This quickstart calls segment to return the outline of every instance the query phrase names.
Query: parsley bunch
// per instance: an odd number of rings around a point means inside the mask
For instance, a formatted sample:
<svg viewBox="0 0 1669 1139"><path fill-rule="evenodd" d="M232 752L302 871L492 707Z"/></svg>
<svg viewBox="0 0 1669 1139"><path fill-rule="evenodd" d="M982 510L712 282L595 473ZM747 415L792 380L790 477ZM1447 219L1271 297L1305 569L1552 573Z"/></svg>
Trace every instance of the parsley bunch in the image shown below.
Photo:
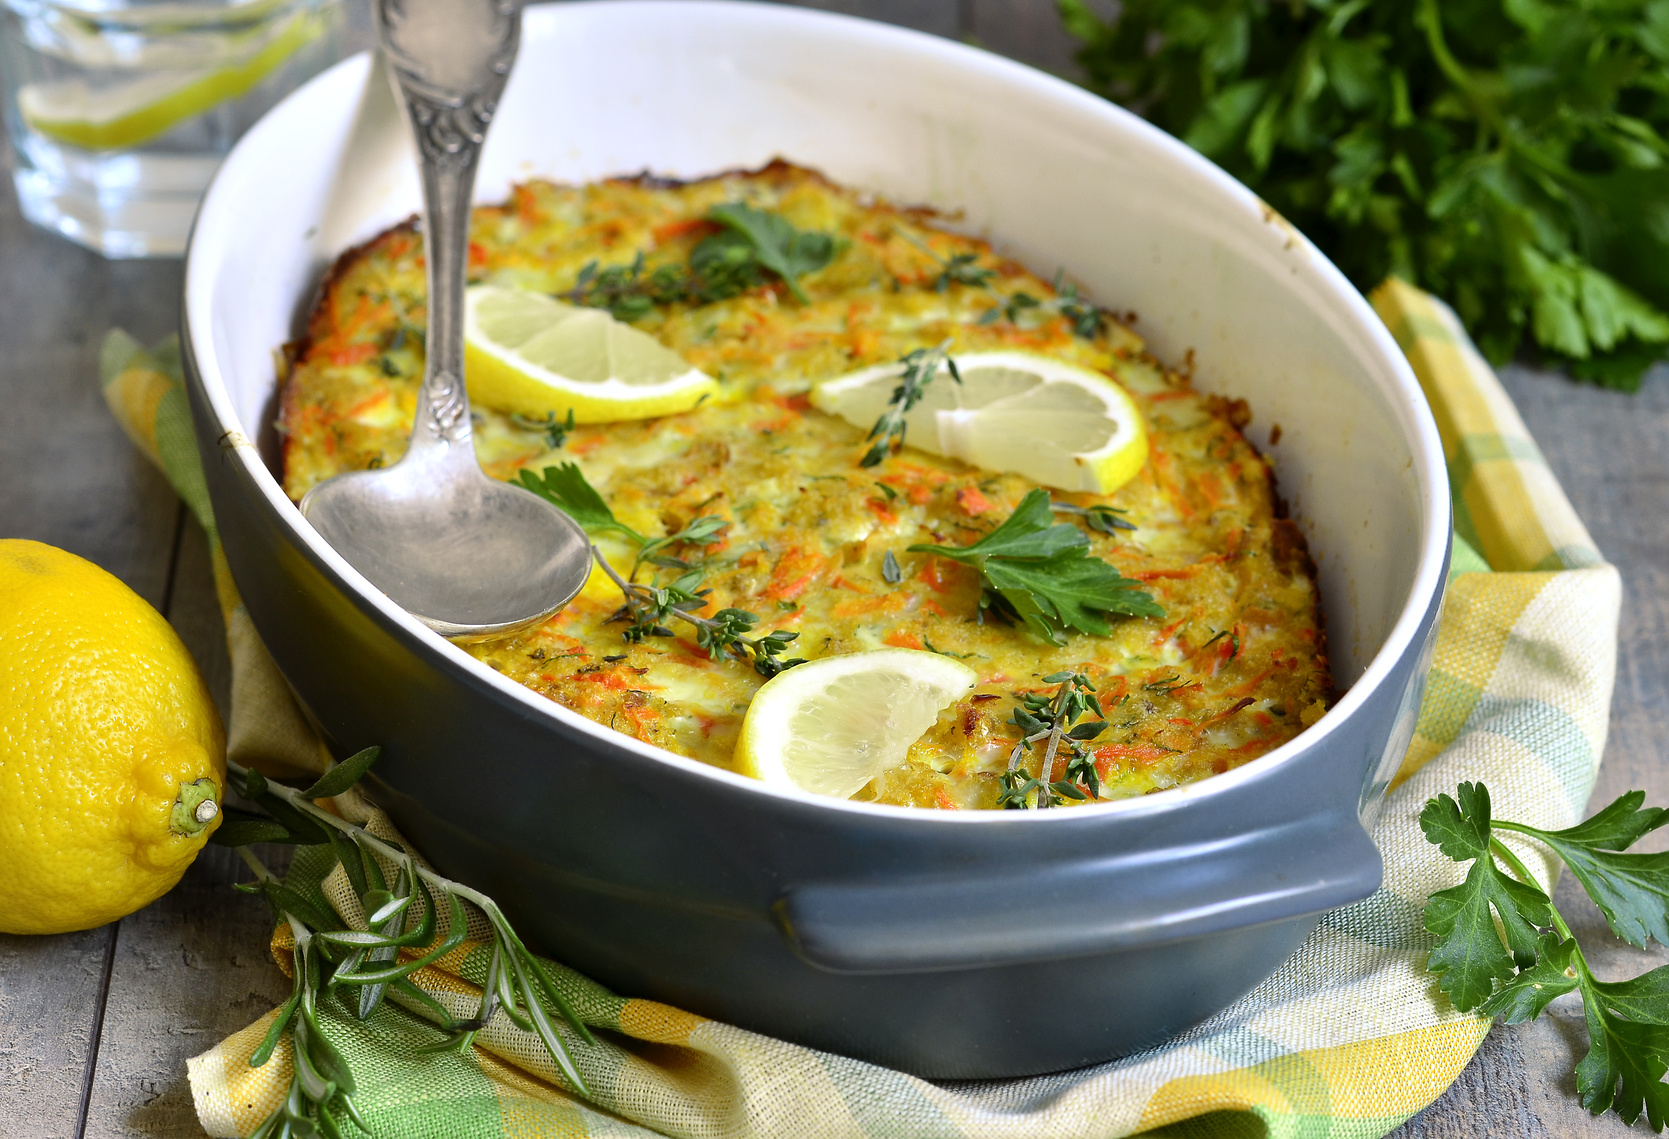
<svg viewBox="0 0 1669 1139"><path fill-rule="evenodd" d="M1463 884L1432 894L1424 911L1425 926L1439 939L1427 962L1457 1009L1501 1016L1509 1025L1533 1020L1556 998L1575 991L1581 995L1591 1048L1575 1070L1581 1103L1596 1115L1610 1109L1630 1125L1644 1112L1655 1132L1669 1119L1669 1086L1661 1082L1669 1066L1669 965L1618 983L1597 980L1562 914L1535 882L1520 859L1494 836L1497 830L1525 835L1545 845L1568 867L1602 912L1613 934L1641 948L1649 937L1669 946L1669 853L1625 853L1631 845L1669 822L1669 808L1642 808L1644 792L1630 791L1581 824L1555 832L1493 818L1486 786L1462 782L1454 799L1444 793L1426 803L1419 820L1427 839L1452 860L1473 863Z"/></svg>
<svg viewBox="0 0 1669 1139"><path fill-rule="evenodd" d="M1057 0L1066 28L1085 44L1079 57L1095 86L1217 161L1305 232L1364 290L1394 273L1448 299L1488 358L1503 362L1531 339L1548 359L1582 378L1630 390L1669 340L1669 7L1663 0L1275 0L1126 0L1116 21L1103 23L1082 0Z"/></svg>
<svg viewBox="0 0 1669 1139"><path fill-rule="evenodd" d="M1114 566L1089 554L1089 538L1074 525L1054 522L1049 493L1038 487L1029 492L1010 517L983 538L968 546L911 545L908 551L934 554L978 569L985 589L980 612L989 608L1008 618L1018 620L1051 645L1063 646L1067 630L1110 636L1109 615L1163 617L1165 612L1135 580L1125 578Z"/></svg>

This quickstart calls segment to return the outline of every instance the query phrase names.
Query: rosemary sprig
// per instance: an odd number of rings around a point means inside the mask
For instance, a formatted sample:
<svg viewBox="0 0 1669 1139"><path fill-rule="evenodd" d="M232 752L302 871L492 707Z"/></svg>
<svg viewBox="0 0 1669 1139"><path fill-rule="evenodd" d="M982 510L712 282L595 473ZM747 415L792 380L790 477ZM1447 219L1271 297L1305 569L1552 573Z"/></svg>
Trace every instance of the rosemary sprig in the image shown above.
<svg viewBox="0 0 1669 1139"><path fill-rule="evenodd" d="M552 1022L559 1016L587 1043L596 1043L541 962L524 945L492 898L422 866L409 852L316 805L313 800L341 795L357 783L381 752L373 746L336 765L310 787L301 791L267 780L258 772L227 761L231 788L260 808L260 813L238 810L211 838L217 844L236 847L256 879L238 888L263 895L292 933L293 989L249 1062L252 1067L264 1066L287 1031L293 1049L293 1083L278 1109L257 1128L252 1139L343 1139L348 1123L370 1132L354 1101L357 1084L347 1062L321 1029L318 1010L333 999L347 1014L367 1018L389 997L446 1034L434 1047L465 1049L498 1011L540 1038L559 1070L582 1095L590 1091ZM247 845L262 841L330 846L366 914L366 929L351 929L332 912L272 874ZM466 901L484 914L493 936L492 963L476 1017L461 1022L409 980L411 974L460 947L467 933ZM447 932L437 939L440 898L447 904ZM388 883L383 866L394 867L394 882Z"/></svg>
<svg viewBox="0 0 1669 1139"><path fill-rule="evenodd" d="M1030 630L1053 645L1063 646L1068 630L1107 636L1112 632L1107 616L1163 617L1165 612L1135 580L1124 577L1114 566L1089 554L1089 537L1070 523L1054 523L1048 492L1037 487L1029 492L1009 518L974 544L962 547L911 545L909 551L935 554L979 570L984 588L979 614L989 609L1009 619L1023 621Z"/></svg>
<svg viewBox="0 0 1669 1139"><path fill-rule="evenodd" d="M1063 671L1043 677L1045 683L1059 684L1052 697L1036 693L1021 694L1009 723L1022 729L1022 738L1012 749L1005 772L1000 777L999 805L1005 809L1051 808L1054 796L1080 801L1099 798L1100 784L1092 753L1084 744L1100 735L1108 726L1091 681L1083 673ZM1043 743L1043 753L1036 777L1020 765L1025 754ZM1063 747L1068 761L1063 780L1051 782L1048 777ZM1077 723L1080 718L1093 713L1098 719Z"/></svg>
<svg viewBox="0 0 1669 1139"><path fill-rule="evenodd" d="M622 577L593 545L593 559L621 590L626 602L614 617L628 622L622 638L636 644L648 636L665 637L674 635L667 623L676 619L696 627L698 644L715 659L726 654L751 663L757 673L768 678L805 661L801 658L783 659L788 647L799 633L780 630L756 638L748 635L760 623L757 614L729 606L708 617L699 616L710 591L699 588L703 574L700 567L663 552L677 544L712 545L729 521L719 516L699 517L674 534L650 540L618 520L575 463L567 463L535 475L527 469L519 472L520 484L565 511L590 534L616 532L639 547L631 573ZM637 574L644 565L681 571L680 576L668 584L638 583Z"/></svg>
<svg viewBox="0 0 1669 1139"><path fill-rule="evenodd" d="M942 366L959 385L962 381L956 362L947 354L951 342L947 339L936 347L915 349L897 361L904 366L899 385L894 389L888 406L877 420L867 437L873 443L861 460L862 467L874 467L904 442L907 428L905 416L920 400Z"/></svg>

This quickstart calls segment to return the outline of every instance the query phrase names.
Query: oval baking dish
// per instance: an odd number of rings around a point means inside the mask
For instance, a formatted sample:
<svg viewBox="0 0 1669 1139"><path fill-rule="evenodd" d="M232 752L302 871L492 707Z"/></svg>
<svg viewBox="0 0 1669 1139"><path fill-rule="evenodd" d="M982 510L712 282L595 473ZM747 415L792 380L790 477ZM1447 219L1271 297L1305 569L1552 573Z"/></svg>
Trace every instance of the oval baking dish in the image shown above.
<svg viewBox="0 0 1669 1139"><path fill-rule="evenodd" d="M1319 723L1276 751L1222 776L1134 800L1053 812L936 812L829 800L777 790L610 732L482 666L398 610L321 541L286 497L257 444L275 398L274 349L292 338L330 258L416 210L416 176L386 88L362 55L300 89L256 126L227 159L203 204L187 259L184 338L195 421L225 552L250 614L285 676L339 747L385 746L372 791L436 866L493 894L534 945L613 987L817 1047L943 1078L1017 1075L1089 1064L1151 1044L1218 1011L1268 976L1328 910L1368 895L1382 872L1367 830L1411 735L1447 565L1450 521L1442 448L1418 386L1387 332L1349 283L1306 241L1242 187L1175 140L1073 86L965 46L857 20L761 5L627 0L528 9L522 52L485 153L477 195L491 202L531 175L578 182L638 168L685 178L785 157L897 202L936 206L1029 265L1066 267L1101 303L1139 313L1139 328L1161 360L1191 358L1198 387L1247 399L1262 425L1282 428L1268 452L1317 561L1335 680L1345 695Z"/></svg>

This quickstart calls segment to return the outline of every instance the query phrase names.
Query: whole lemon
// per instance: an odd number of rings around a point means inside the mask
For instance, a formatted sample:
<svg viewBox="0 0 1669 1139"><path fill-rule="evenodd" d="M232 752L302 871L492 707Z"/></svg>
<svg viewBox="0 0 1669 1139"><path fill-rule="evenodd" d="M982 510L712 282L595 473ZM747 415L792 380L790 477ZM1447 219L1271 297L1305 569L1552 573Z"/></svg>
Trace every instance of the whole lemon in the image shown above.
<svg viewBox="0 0 1669 1139"><path fill-rule="evenodd" d="M193 658L164 618L118 579L80 557L38 542L0 539L0 933L52 933L91 928L121 917L149 903L175 885L217 825L225 777L223 727Z"/></svg>

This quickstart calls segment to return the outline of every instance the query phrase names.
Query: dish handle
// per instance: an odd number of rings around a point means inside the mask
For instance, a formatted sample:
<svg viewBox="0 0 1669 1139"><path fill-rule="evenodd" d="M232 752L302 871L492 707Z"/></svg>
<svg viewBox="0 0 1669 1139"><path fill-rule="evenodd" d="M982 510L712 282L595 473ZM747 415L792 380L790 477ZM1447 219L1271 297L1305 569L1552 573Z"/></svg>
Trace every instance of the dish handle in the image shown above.
<svg viewBox="0 0 1669 1139"><path fill-rule="evenodd" d="M1357 901L1378 889L1382 876L1381 856L1356 816L1329 813L1209 841L1057 863L983 876L893 878L884 881L812 883L788 887L773 907L777 922L797 954L815 967L842 973L903 973L977 968L1099 955L1316 913Z"/></svg>

